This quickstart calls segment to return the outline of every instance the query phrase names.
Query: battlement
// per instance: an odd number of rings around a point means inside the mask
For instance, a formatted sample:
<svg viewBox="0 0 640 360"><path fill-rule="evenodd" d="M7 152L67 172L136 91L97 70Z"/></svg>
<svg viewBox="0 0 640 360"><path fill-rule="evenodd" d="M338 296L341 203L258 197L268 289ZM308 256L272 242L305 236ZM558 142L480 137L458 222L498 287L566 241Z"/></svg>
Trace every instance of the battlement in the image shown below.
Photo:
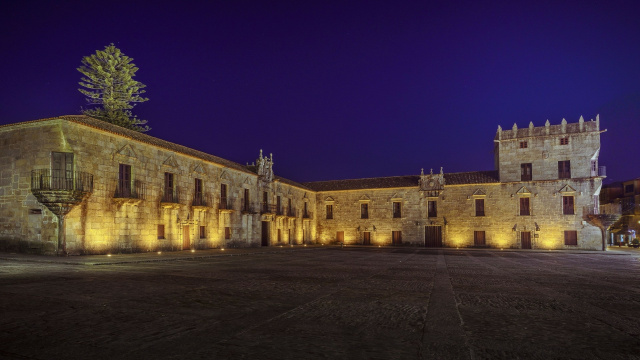
<svg viewBox="0 0 640 360"><path fill-rule="evenodd" d="M568 123L564 118L559 125L551 125L548 119L544 126L535 127L531 121L528 127L519 129L515 123L514 124L511 130L503 130L499 125L496 133L495 140L503 140L544 136L569 134L578 133L599 131L599 115L596 115L595 121L592 119L586 123L581 115L577 123Z"/></svg>

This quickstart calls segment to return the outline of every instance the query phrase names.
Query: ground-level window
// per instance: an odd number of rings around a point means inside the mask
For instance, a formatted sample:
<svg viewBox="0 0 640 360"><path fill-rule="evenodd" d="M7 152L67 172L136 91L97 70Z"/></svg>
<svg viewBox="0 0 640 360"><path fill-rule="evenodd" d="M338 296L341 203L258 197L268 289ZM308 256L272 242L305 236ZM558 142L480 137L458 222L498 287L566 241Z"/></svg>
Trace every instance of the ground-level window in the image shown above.
<svg viewBox="0 0 640 360"><path fill-rule="evenodd" d="M199 235L200 239L202 239L206 238L206 230L205 226L200 226L199 229Z"/></svg>
<svg viewBox="0 0 640 360"><path fill-rule="evenodd" d="M578 245L577 242L577 231L573 230L567 230L569 231L564 231L565 246L566 245Z"/></svg>
<svg viewBox="0 0 640 360"><path fill-rule="evenodd" d="M227 240L231 239L231 231L230 227L225 227L225 239Z"/></svg>
<svg viewBox="0 0 640 360"><path fill-rule="evenodd" d="M485 231L474 231L474 245L477 246L481 246L486 245Z"/></svg>
<svg viewBox="0 0 640 360"><path fill-rule="evenodd" d="M396 245L402 243L402 231L392 231L392 244Z"/></svg>
<svg viewBox="0 0 640 360"><path fill-rule="evenodd" d="M157 228L157 238L160 239L165 239L165 230L164 225L159 224Z"/></svg>
<svg viewBox="0 0 640 360"><path fill-rule="evenodd" d="M574 207L574 196L563 196L563 214L568 215L573 215L575 214Z"/></svg>

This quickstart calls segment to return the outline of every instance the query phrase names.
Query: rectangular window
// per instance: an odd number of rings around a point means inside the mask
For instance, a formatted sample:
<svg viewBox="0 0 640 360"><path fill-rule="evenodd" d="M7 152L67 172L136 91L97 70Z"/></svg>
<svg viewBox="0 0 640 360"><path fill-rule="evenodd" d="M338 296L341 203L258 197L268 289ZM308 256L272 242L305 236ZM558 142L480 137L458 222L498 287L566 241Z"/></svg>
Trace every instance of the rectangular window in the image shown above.
<svg viewBox="0 0 640 360"><path fill-rule="evenodd" d="M626 194L633 193L634 191L634 184L632 183L624 186L624 193Z"/></svg>
<svg viewBox="0 0 640 360"><path fill-rule="evenodd" d="M326 205L326 219L333 219L333 206L331 205Z"/></svg>
<svg viewBox="0 0 640 360"><path fill-rule="evenodd" d="M157 227L157 238L160 239L165 239L165 230L164 225L160 225L160 223Z"/></svg>
<svg viewBox="0 0 640 360"><path fill-rule="evenodd" d="M526 197L522 197L521 199L520 197L520 215L523 216L529 216L530 214L530 198Z"/></svg>
<svg viewBox="0 0 640 360"><path fill-rule="evenodd" d="M226 184L221 184L220 191L220 209L230 209L230 206L227 195L228 193L228 188Z"/></svg>
<svg viewBox="0 0 640 360"><path fill-rule="evenodd" d="M532 179L532 164L530 163L524 163L522 164L521 165L521 181L531 181Z"/></svg>
<svg viewBox="0 0 640 360"><path fill-rule="evenodd" d="M568 145L569 143L569 137L562 137L564 138L560 138L560 145Z"/></svg>
<svg viewBox="0 0 640 360"><path fill-rule="evenodd" d="M225 239L227 240L231 239L231 231L230 227L225 227Z"/></svg>
<svg viewBox="0 0 640 360"><path fill-rule="evenodd" d="M565 245L578 245L577 242L577 231L573 230L569 230L571 231L564 231L564 235Z"/></svg>
<svg viewBox="0 0 640 360"><path fill-rule="evenodd" d="M204 201L203 188L202 179L196 178L195 177L194 184L194 198L193 205L196 206L205 206Z"/></svg>
<svg viewBox="0 0 640 360"><path fill-rule="evenodd" d="M131 197L131 166L127 164L119 164L119 174L116 195L117 197L126 198Z"/></svg>
<svg viewBox="0 0 640 360"><path fill-rule="evenodd" d="M268 199L268 192L264 191L266 192L263 192L262 209L264 213L267 213L269 209L268 208L269 204Z"/></svg>
<svg viewBox="0 0 640 360"><path fill-rule="evenodd" d="M305 218L309 218L308 207L308 202L305 201L304 204L303 217Z"/></svg>
<svg viewBox="0 0 640 360"><path fill-rule="evenodd" d="M561 179L567 179L571 178L570 162L571 161L568 160L564 161L558 161L558 178Z"/></svg>
<svg viewBox="0 0 640 360"><path fill-rule="evenodd" d="M484 205L484 199L475 199L475 212L476 216L485 216Z"/></svg>
<svg viewBox="0 0 640 360"><path fill-rule="evenodd" d="M243 207L243 211L248 213L249 209L250 200L249 195L249 189L244 189L244 194Z"/></svg>
<svg viewBox="0 0 640 360"><path fill-rule="evenodd" d="M574 209L574 196L563 196L563 214L566 215L573 215L575 214Z"/></svg>
<svg viewBox="0 0 640 360"><path fill-rule="evenodd" d="M599 176L598 171L598 161L596 160L591 160L591 175L592 177Z"/></svg>
<svg viewBox="0 0 640 360"><path fill-rule="evenodd" d="M402 232L400 231L392 231L392 244L397 245L402 244Z"/></svg>
<svg viewBox="0 0 640 360"><path fill-rule="evenodd" d="M276 213L280 215L282 213L281 210L281 198L282 197L278 196L276 198Z"/></svg>
<svg viewBox="0 0 640 360"><path fill-rule="evenodd" d="M401 202L393 202L393 218L400 218L402 217L402 213L401 208L402 210Z"/></svg>
<svg viewBox="0 0 640 360"><path fill-rule="evenodd" d="M176 196L174 182L174 174L167 172L165 172L164 189L164 194L163 201L166 202L177 202L176 200Z"/></svg>
<svg viewBox="0 0 640 360"><path fill-rule="evenodd" d="M205 226L200 226L199 229L199 238L201 239L205 239L206 237L206 230Z"/></svg>
<svg viewBox="0 0 640 360"><path fill-rule="evenodd" d="M428 201L428 218L437 217L437 202L435 201Z"/></svg>
<svg viewBox="0 0 640 360"><path fill-rule="evenodd" d="M287 215L291 217L294 213L292 205L292 200L290 197L288 200Z"/></svg>
<svg viewBox="0 0 640 360"><path fill-rule="evenodd" d="M485 231L474 231L474 245L477 246L482 246L486 245L485 235Z"/></svg>
<svg viewBox="0 0 640 360"><path fill-rule="evenodd" d="M366 203L362 203L361 206L361 219L367 219L369 218L368 209L368 204Z"/></svg>
<svg viewBox="0 0 640 360"><path fill-rule="evenodd" d="M526 141L520 141L519 146L521 149L528 148L528 142Z"/></svg>

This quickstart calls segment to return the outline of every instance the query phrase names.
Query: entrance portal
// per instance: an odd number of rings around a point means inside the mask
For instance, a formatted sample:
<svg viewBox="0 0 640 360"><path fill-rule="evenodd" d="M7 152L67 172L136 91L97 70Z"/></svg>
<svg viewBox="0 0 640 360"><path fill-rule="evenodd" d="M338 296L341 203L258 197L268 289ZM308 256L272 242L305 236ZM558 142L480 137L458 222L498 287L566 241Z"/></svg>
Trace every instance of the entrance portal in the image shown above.
<svg viewBox="0 0 640 360"><path fill-rule="evenodd" d="M524 249L530 249L532 248L531 241L531 232L527 231L523 231L522 233L521 231L521 248Z"/></svg>
<svg viewBox="0 0 640 360"><path fill-rule="evenodd" d="M442 247L442 226L425 226L425 247Z"/></svg>
<svg viewBox="0 0 640 360"><path fill-rule="evenodd" d="M363 245L371 245L370 238L370 232L363 232Z"/></svg>
<svg viewBox="0 0 640 360"><path fill-rule="evenodd" d="M190 242L190 233L189 226L183 226L183 250L189 250L191 245Z"/></svg>
<svg viewBox="0 0 640 360"><path fill-rule="evenodd" d="M269 232L269 225L270 225L268 221L262 221L262 238L261 236L262 241L261 245L264 246L269 246L269 237L270 239Z"/></svg>

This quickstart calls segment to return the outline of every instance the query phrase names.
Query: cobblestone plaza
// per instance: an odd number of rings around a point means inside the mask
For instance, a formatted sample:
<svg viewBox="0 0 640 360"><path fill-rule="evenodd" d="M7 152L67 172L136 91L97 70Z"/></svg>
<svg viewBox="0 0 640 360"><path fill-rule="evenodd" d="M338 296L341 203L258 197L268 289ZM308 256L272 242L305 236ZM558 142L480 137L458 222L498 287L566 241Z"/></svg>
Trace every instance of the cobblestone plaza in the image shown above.
<svg viewBox="0 0 640 360"><path fill-rule="evenodd" d="M250 359L640 359L640 252L581 252L431 249L408 247L297 247L291 248L255 248L124 255L48 258L0 253L0 358L5 359Z"/></svg>

